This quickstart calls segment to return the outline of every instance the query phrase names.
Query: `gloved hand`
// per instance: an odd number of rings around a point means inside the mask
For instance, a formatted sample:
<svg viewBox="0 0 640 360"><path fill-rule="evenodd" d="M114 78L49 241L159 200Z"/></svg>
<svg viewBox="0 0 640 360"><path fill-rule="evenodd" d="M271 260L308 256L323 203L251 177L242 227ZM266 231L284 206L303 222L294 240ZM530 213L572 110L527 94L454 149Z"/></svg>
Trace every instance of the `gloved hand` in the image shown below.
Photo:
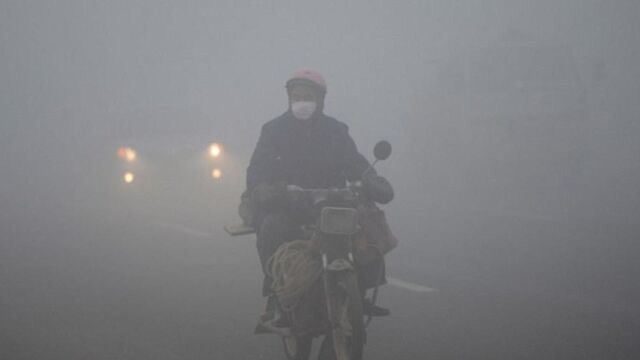
<svg viewBox="0 0 640 360"><path fill-rule="evenodd" d="M367 197L371 200L381 204L387 204L393 199L394 195L394 191L391 185L387 179L374 173L369 174L371 175L366 175L363 179L363 184Z"/></svg>

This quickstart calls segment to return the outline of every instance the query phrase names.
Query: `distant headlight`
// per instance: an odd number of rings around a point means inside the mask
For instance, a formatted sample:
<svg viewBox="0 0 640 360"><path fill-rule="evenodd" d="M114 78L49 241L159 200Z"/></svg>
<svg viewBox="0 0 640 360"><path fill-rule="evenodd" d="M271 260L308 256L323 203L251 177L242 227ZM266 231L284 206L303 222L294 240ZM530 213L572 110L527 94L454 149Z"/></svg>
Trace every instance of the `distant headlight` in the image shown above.
<svg viewBox="0 0 640 360"><path fill-rule="evenodd" d="M135 175L134 174L130 172L126 172L123 176L123 178L124 182L128 184L132 183L135 179Z"/></svg>
<svg viewBox="0 0 640 360"><path fill-rule="evenodd" d="M211 173L212 178L216 180L220 179L222 177L222 173L220 169L216 168L217 169L213 169Z"/></svg>
<svg viewBox="0 0 640 360"><path fill-rule="evenodd" d="M120 147L117 153L120 158L129 162L132 162L136 160L137 156L137 155L136 151L131 148L127 147Z"/></svg>
<svg viewBox="0 0 640 360"><path fill-rule="evenodd" d="M210 156L214 158L216 158L220 156L222 151L222 147L220 144L216 143L212 143L209 147L208 151Z"/></svg>

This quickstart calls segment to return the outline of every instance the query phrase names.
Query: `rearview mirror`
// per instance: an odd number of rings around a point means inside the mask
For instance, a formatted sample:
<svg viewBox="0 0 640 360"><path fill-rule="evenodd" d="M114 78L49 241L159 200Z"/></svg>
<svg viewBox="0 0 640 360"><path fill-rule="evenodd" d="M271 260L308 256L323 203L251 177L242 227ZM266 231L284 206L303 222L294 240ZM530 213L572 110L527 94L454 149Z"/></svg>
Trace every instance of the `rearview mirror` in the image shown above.
<svg viewBox="0 0 640 360"><path fill-rule="evenodd" d="M384 140L377 142L374 148L374 155L377 160L385 160L391 155L392 149L391 144L387 141Z"/></svg>

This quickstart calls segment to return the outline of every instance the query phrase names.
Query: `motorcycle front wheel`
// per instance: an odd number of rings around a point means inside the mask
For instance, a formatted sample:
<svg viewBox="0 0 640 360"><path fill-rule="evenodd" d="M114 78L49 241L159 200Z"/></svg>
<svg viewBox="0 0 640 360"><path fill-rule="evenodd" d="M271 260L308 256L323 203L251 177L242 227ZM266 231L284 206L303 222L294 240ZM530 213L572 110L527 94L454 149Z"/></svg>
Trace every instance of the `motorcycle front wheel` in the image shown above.
<svg viewBox="0 0 640 360"><path fill-rule="evenodd" d="M326 334L318 355L318 360L361 360L363 355L363 348L366 341L366 336L363 312L362 297L358 285L356 273L350 271L342 274L338 282L342 291L334 296L334 304L346 304L347 318L350 328L349 335L345 336L344 332L341 328L334 329Z"/></svg>

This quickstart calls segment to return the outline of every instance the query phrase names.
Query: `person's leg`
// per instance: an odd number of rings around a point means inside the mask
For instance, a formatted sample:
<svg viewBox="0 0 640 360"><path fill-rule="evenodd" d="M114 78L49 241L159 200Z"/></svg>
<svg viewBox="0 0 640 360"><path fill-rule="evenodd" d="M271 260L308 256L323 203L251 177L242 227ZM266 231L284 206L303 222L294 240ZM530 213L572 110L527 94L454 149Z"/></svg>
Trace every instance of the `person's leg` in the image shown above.
<svg viewBox="0 0 640 360"><path fill-rule="evenodd" d="M272 279L267 274L266 269L270 257L275 253L279 246L285 242L293 240L296 236L295 225L287 215L282 213L273 213L265 216L262 221L257 236L257 248L263 271L265 275L262 292L264 296L268 296L271 292L271 287Z"/></svg>
<svg viewBox="0 0 640 360"><path fill-rule="evenodd" d="M363 297L363 306L365 315L378 316L388 316L390 313L390 309L382 307L375 304L375 298L369 299L365 296L367 289L375 289L380 286L387 283L384 257L380 257L365 265L359 265L357 269L359 278L360 286Z"/></svg>
<svg viewBox="0 0 640 360"><path fill-rule="evenodd" d="M269 260L279 247L284 243L295 239L298 233L296 225L286 214L280 213L274 213L265 215L260 224L256 244L260 260L264 275L262 290L263 296L268 297L263 314L261 315L255 330L255 334L269 332L262 324L262 323L273 319L277 304L276 298L272 293L271 287L273 279L267 275L267 267L269 264ZM278 318L275 322L281 322ZM287 323L281 326L286 327Z"/></svg>
<svg viewBox="0 0 640 360"><path fill-rule="evenodd" d="M373 260L366 264L357 266L357 271L359 276L360 286L363 290L371 289L377 286L383 285L387 283L386 279L386 275L385 262L383 257L378 256L377 258Z"/></svg>

